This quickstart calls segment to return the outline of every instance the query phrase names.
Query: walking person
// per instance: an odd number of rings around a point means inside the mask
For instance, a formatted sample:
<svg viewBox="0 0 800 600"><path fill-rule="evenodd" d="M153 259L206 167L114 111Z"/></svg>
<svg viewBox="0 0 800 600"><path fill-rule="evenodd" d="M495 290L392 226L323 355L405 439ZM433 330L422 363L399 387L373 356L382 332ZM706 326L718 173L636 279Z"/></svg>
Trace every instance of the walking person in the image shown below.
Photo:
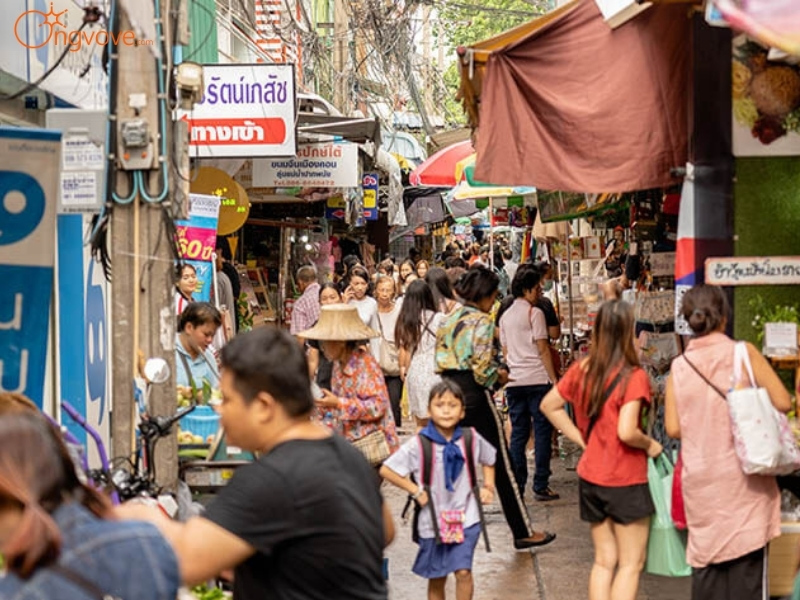
<svg viewBox="0 0 800 600"><path fill-rule="evenodd" d="M397 323L395 337L399 349L401 378L405 382L410 413L414 418L418 430L428 423L428 405L430 389L442 380L436 372L435 356L436 344L436 333L444 316L437 312L432 293L428 285L424 281L418 280L411 283L405 296Z"/></svg>
<svg viewBox="0 0 800 600"><path fill-rule="evenodd" d="M338 422L338 431L349 441L354 442L378 431L384 434L391 453L399 447L395 424L382 371L377 360L363 347L362 340L378 337L379 333L365 326L353 306L339 304L322 307L319 323L299 335L305 338L320 341L323 353L333 364L330 390L322 389L322 398L316 399L316 405L323 411L331 413L332 421Z"/></svg>
<svg viewBox="0 0 800 600"><path fill-rule="evenodd" d="M380 337L380 351L378 357L382 368L396 427L400 427L402 420L401 400L403 385L399 360L399 352L396 344L395 331L402 304L395 299L396 284L392 277L385 275L379 277L375 285L375 295L378 307L378 322Z"/></svg>
<svg viewBox="0 0 800 600"><path fill-rule="evenodd" d="M428 580L428 600L444 600L446 579L453 572L456 582L456 600L472 600L473 593L472 563L481 528L479 503L490 504L494 497L494 475L495 449L473 430L468 452L463 428L459 424L465 414L465 401L462 391L452 382L444 381L431 388L429 402L430 422L415 436L410 439L381 467L380 474L387 481L408 492L421 508L417 525L419 549L412 571ZM430 497L422 485L422 456L420 450L424 438L430 442L431 449ZM432 511L456 524L449 537L440 528L439 535L442 543L437 543L435 528L441 526L433 520ZM480 466L484 481L476 499L470 476L471 470L477 473ZM471 456L474 465L466 465L465 460Z"/></svg>
<svg viewBox="0 0 800 600"><path fill-rule="evenodd" d="M136 504L116 508L122 518L144 519L156 524L177 552L182 579L190 585L210 579L226 569L234 568L234 597L238 600L260 600L264 598L297 598L343 600L386 600L387 592L382 570L382 553L391 524L374 481L374 472L354 447L309 419L314 404L303 350L289 333L270 326L237 336L222 351L222 403L218 409L229 443L261 455L254 463L240 467L202 515L181 523L170 520L157 508Z"/></svg>
<svg viewBox="0 0 800 600"><path fill-rule="evenodd" d="M774 476L744 475L734 447L729 413L725 395L730 386L740 384L732 380L735 342L725 334L729 311L725 292L717 286L697 285L683 296L681 311L695 335L682 356L673 360L666 386L665 413L666 431L670 437L681 439L682 487L688 533L687 561L692 567L692 600L761 600L768 597L766 582L766 547L770 540L780 535L780 493ZM752 344L747 343L747 353L752 365L755 380L742 383L765 388L776 410L787 413L791 408L791 397L767 361Z"/></svg>
<svg viewBox="0 0 800 600"><path fill-rule="evenodd" d="M291 317L290 333L296 336L300 332L310 328L319 319L320 305L320 285L317 280L317 273L315 268L309 264L298 268L296 275L297 286L301 295L294 304ZM303 339L298 337L300 343L304 343Z"/></svg>
<svg viewBox="0 0 800 600"><path fill-rule="evenodd" d="M455 297L452 284L444 268L438 267L432 267L428 272L425 278L425 281L431 289L438 311L447 317L455 310L461 306Z"/></svg>
<svg viewBox="0 0 800 600"><path fill-rule="evenodd" d="M454 291L466 304L444 320L437 333L436 359L437 369L443 378L452 380L462 389L466 402L466 415L461 425L474 427L497 451L496 486L506 520L512 532L516 550L549 544L556 538L555 534L534 531L511 468L506 441L501 420L492 396L494 385L503 386L508 380L508 370L497 363L494 350L495 327L490 312L498 293L499 277L486 267L478 266L469 269L460 279Z"/></svg>
<svg viewBox="0 0 800 600"><path fill-rule="evenodd" d="M524 497L528 474L526 448L532 429L534 433L535 471L533 481L534 498L538 501L558 500L559 496L549 486L553 426L541 411L541 401L557 379L551 356L547 329L544 313L535 305L540 293L540 276L538 271L529 265L522 265L517 271L511 285L513 302L500 319L500 341L505 359L509 367L509 382L505 388L511 424L510 457L520 495Z"/></svg>
<svg viewBox="0 0 800 600"><path fill-rule="evenodd" d="M332 363L324 354L321 349L319 340L306 340L306 344L307 360L309 364L309 373L312 379L321 389L331 389ZM342 297L337 285L331 282L326 282L320 286L319 293L319 301L320 307L329 305L342 303Z"/></svg>
<svg viewBox="0 0 800 600"><path fill-rule="evenodd" d="M367 270L359 264L350 269L349 283L342 295L345 303L356 307L359 315L364 324L375 331L379 330L377 301L370 294L370 279ZM379 342L377 338L369 341L370 352L377 359L380 355Z"/></svg>
<svg viewBox="0 0 800 600"><path fill-rule="evenodd" d="M415 263L408 259L405 259L400 265L398 270L399 278L399 286L398 295L400 296L404 295L407 287L411 282L413 280L409 280L409 277L415 274Z"/></svg>
<svg viewBox="0 0 800 600"><path fill-rule="evenodd" d="M648 486L647 457L657 457L662 451L661 444L644 433L640 427L643 407L650 404L650 384L648 376L639 364L634 342L634 319L632 305L622 301L609 301L600 306L593 329L589 357L572 366L542 402L541 409L553 425L584 450L578 466L580 518L590 523L595 555L589 579L589 600L632 600L636 598L640 574L645 562L650 519L655 510ZM565 409L566 401L574 406L576 424L570 418Z"/></svg>
<svg viewBox="0 0 800 600"><path fill-rule="evenodd" d="M113 519L110 501L91 486L81 483L70 455L58 431L33 407L27 408L28 399L19 397L0 400L0 554L4 557L6 573L0 574L0 597L4 600L31 600L48 599L93 600L102 596L128 599L175 600L180 582L179 566L175 553L154 526L139 522L120 522Z"/></svg>

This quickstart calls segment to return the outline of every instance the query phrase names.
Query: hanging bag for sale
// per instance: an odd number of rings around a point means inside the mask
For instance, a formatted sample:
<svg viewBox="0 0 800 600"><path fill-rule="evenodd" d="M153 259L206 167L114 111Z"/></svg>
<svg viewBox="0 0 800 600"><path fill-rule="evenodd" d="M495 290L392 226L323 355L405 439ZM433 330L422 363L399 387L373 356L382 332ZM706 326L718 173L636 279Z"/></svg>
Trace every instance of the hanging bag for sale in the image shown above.
<svg viewBox="0 0 800 600"><path fill-rule="evenodd" d="M691 575L691 569L686 560L686 551L687 535L676 528L671 516L670 504L673 478L673 466L663 451L656 459L648 458L648 485L655 508L655 513L651 518L645 569L646 573L670 577L683 577Z"/></svg>

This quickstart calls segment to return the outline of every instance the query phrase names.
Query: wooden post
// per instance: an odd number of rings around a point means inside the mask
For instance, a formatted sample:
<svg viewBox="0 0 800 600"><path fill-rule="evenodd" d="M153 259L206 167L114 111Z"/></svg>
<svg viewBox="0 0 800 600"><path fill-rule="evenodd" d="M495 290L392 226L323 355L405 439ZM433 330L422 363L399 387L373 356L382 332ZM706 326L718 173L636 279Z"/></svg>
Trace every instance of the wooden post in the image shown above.
<svg viewBox="0 0 800 600"><path fill-rule="evenodd" d="M174 353L175 319L172 299L174 263L163 219L171 218L170 193L162 203L146 202L140 189L128 204L115 202L111 222L111 236L108 250L112 261L112 380L113 384L112 443L114 457L126 457L132 454L138 416L133 394L133 377L139 375L139 352L146 358L161 357L167 360L174 374ZM152 147L161 150L160 135L167 135L167 152L171 151L171 117L167 117L168 131L160 132L158 77L163 77L149 48L145 46L120 44L114 47L118 54L116 84L111 93L116 100L116 120L111 122L117 131L117 146L108 150L116 154L118 167L121 154L120 124L129 119L139 118L147 121ZM177 481L177 435L160 440L157 447L156 466L159 483L170 489ZM150 413L157 415L171 415L176 409L174 376L167 383L153 386L150 392ZM119 169L109 175L115 180L117 196L125 198L129 195L136 171ZM150 170L141 171L141 179L151 197L157 196L163 186L158 169L161 163L155 163ZM124 11L119 17L119 31L132 29ZM169 35L169 16L162 5L164 22L163 33ZM169 190L174 189L171 165L169 171ZM159 159L171 163L168 155ZM168 39L164 47L171 47ZM147 102L141 105L142 96Z"/></svg>

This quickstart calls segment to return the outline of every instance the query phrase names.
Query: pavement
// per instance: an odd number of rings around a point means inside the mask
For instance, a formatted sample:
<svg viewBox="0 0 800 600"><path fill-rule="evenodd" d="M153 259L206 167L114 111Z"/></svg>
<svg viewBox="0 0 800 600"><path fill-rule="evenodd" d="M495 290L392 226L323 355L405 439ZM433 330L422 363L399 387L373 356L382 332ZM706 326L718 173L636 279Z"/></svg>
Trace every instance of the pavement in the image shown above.
<svg viewBox="0 0 800 600"><path fill-rule="evenodd" d="M551 488L562 496L558 501L536 502L528 489L526 500L535 529L555 532L558 538L549 545L531 550L514 551L512 538L497 501L488 509L487 520L492 552L486 553L482 538L478 543L473 568L475 584L474 600L578 600L587 598L588 578L593 559L593 552L588 524L579 520L576 472L565 468L562 460L555 456L552 462ZM418 548L411 539L411 524L403 525L399 518L407 495L394 487L384 483L383 492L395 517L397 532L395 540L386 552L389 562L389 599L394 600L424 600L427 596L427 581L410 572ZM642 574L637 600L688 600L690 596L690 578L668 578ZM455 600L454 580L450 576L446 591L448 599ZM533 473L532 460L529 464L529 473Z"/></svg>

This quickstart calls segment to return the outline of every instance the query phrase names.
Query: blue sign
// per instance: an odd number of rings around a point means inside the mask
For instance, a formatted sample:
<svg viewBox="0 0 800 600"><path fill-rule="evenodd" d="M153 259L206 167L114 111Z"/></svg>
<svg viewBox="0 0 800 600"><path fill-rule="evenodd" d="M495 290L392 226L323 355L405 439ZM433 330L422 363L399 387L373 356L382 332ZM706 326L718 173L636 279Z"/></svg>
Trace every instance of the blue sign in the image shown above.
<svg viewBox="0 0 800 600"><path fill-rule="evenodd" d="M58 399L67 401L108 441L110 405L108 393L109 353L110 347L107 304L108 285L99 264L94 261L84 242L91 223L91 215L63 214L57 217L58 247L58 280L57 287L58 309L57 329L58 351ZM79 441L86 444L86 432L69 418L63 418L62 422Z"/></svg>
<svg viewBox="0 0 800 600"><path fill-rule="evenodd" d="M0 390L24 394L42 408L45 396L45 374L55 251L55 216L57 203L60 159L60 132L36 129L0 128L0 165L13 165L13 169L0 171L0 280L4 283L0 289Z"/></svg>

